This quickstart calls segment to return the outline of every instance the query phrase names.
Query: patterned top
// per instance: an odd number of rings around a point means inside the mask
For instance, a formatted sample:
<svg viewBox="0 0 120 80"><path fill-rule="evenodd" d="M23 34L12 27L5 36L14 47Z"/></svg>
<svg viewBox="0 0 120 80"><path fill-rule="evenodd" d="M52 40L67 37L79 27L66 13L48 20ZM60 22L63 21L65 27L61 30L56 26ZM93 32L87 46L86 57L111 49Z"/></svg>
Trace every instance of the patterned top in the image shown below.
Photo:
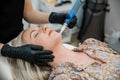
<svg viewBox="0 0 120 80"><path fill-rule="evenodd" d="M74 49L73 51L78 51L76 52L82 51L86 54L92 58L96 59L102 62L102 64L100 63L95 62L91 62L87 64L79 66L78 66L74 64L69 62L63 63L59 65L55 68L53 68L53 70L48 80L120 80L120 55L115 51L108 47L108 45L106 43L99 41L95 39L90 38L90 39L85 40L82 44L79 45L79 47ZM83 67L84 65L84 69Z"/></svg>

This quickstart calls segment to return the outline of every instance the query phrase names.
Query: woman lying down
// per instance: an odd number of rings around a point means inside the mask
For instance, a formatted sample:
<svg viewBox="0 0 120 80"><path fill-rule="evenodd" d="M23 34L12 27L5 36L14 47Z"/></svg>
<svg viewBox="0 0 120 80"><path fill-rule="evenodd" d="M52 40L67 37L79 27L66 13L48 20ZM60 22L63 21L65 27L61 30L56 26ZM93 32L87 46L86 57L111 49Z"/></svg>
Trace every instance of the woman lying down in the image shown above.
<svg viewBox="0 0 120 80"><path fill-rule="evenodd" d="M52 50L55 57L54 61L48 63L49 66L44 67L33 65L21 60L7 59L9 67L10 67L10 72L13 79L10 80L120 80L120 55L117 54L117 52L109 48L108 48L107 44L92 38L86 40L81 44L79 44L79 47L72 49L74 50L69 50L69 49L63 46L61 35L53 30L49 29L46 27L33 27L35 28L30 28L26 30L20 34L16 41L14 39L14 46L18 46L26 44L32 44L44 46L44 49L48 50Z"/></svg>

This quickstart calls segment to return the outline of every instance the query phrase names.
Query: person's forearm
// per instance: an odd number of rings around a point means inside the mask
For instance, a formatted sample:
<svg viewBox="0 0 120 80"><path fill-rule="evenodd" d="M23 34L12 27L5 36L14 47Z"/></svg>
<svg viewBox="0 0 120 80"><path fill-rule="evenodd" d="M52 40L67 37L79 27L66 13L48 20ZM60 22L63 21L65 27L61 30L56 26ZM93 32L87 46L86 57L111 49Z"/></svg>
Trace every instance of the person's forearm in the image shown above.
<svg viewBox="0 0 120 80"><path fill-rule="evenodd" d="M24 17L27 22L35 24L40 24L49 23L49 17L50 13L46 13L34 10L35 11L32 11L29 13L24 14Z"/></svg>
<svg viewBox="0 0 120 80"><path fill-rule="evenodd" d="M49 23L49 17L50 13L46 13L35 10L32 8L31 0L25 0L24 13L24 18L26 21L30 23L37 24Z"/></svg>
<svg viewBox="0 0 120 80"><path fill-rule="evenodd" d="M1 53L1 48L2 48L4 44L0 43L0 56L2 56Z"/></svg>

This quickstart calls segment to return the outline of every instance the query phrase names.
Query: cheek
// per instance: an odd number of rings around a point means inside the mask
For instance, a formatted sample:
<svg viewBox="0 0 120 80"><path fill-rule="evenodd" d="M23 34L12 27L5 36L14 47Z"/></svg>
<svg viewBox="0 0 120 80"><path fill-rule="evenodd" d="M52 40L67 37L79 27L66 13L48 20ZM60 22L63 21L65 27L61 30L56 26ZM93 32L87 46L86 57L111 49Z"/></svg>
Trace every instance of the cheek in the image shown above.
<svg viewBox="0 0 120 80"><path fill-rule="evenodd" d="M49 36L45 36L45 35L41 37L42 36L37 37L34 42L34 44L39 45L44 47L44 49L48 50L52 50L57 44L61 43L61 35L57 35L59 34L52 36L52 35L48 37Z"/></svg>
<svg viewBox="0 0 120 80"><path fill-rule="evenodd" d="M39 45L44 47L44 49L49 50L51 49L51 43L54 43L50 41L49 37L45 36L47 35L43 35L38 37L34 40L34 44L37 45Z"/></svg>
<svg viewBox="0 0 120 80"><path fill-rule="evenodd" d="M38 45L45 46L45 44L47 40L45 37L37 37L34 41L35 44Z"/></svg>
<svg viewBox="0 0 120 80"><path fill-rule="evenodd" d="M56 46L57 44L62 42L62 36L60 34L56 34L58 35L54 36L53 40L55 44Z"/></svg>

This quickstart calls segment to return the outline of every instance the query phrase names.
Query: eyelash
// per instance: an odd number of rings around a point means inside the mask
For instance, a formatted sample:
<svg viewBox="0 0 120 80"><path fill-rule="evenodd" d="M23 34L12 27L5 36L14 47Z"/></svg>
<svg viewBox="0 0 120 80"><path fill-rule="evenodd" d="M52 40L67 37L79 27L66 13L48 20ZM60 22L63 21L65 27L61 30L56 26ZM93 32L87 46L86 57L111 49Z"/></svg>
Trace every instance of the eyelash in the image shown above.
<svg viewBox="0 0 120 80"><path fill-rule="evenodd" d="M34 37L37 37L38 33L36 33Z"/></svg>

